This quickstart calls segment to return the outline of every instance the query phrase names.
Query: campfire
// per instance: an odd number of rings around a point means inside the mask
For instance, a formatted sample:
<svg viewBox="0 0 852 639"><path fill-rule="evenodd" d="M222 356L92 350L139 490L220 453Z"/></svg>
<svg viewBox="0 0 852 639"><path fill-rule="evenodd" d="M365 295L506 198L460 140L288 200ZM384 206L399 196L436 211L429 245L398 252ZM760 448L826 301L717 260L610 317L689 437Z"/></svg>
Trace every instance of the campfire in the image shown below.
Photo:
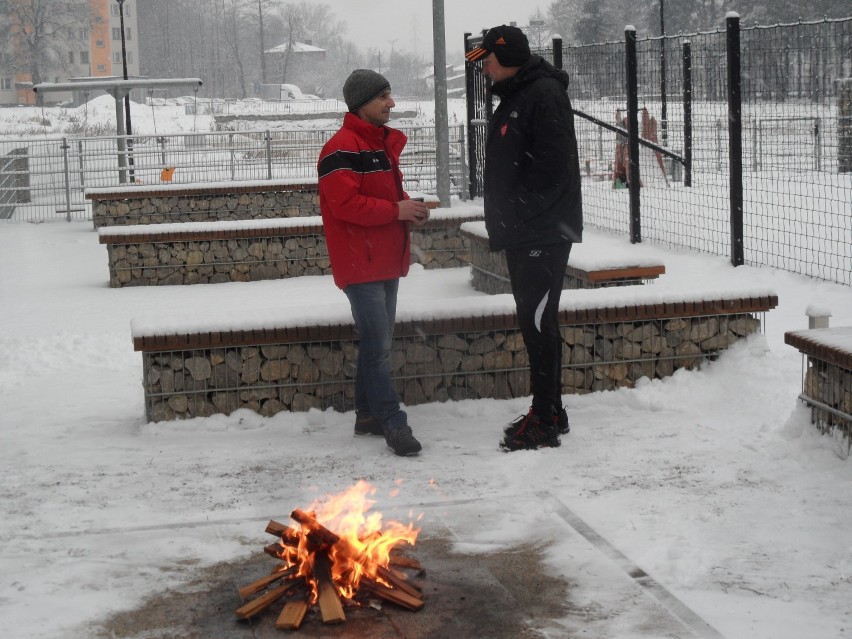
<svg viewBox="0 0 852 639"><path fill-rule="evenodd" d="M306 510L295 509L291 514L295 527L270 520L265 532L279 537L279 542L264 547L264 552L280 560L271 573L238 590L243 603L236 611L238 619L250 619L284 599L284 605L276 622L276 628L294 630L299 628L308 610L313 606L318 607L323 623L340 623L346 620L344 608L390 602L412 611L419 610L424 605L420 588L411 581L403 570L423 571L418 561L400 554L400 546L414 544L419 531L410 522L407 526L393 520L382 525L382 514L369 511L375 502L368 497L375 493L375 488L362 480L344 492L313 504Z"/></svg>

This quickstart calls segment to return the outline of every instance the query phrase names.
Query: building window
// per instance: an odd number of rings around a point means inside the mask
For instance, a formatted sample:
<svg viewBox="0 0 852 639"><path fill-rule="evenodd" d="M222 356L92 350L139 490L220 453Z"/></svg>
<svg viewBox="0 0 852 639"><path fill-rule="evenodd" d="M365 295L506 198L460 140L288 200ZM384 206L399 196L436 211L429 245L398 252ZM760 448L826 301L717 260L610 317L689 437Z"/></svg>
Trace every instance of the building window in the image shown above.
<svg viewBox="0 0 852 639"><path fill-rule="evenodd" d="M96 43L96 47L99 48L104 48L104 41L102 40L97 40Z"/></svg>
<svg viewBox="0 0 852 639"><path fill-rule="evenodd" d="M89 52L87 51L81 51L79 57L81 65L82 64L88 64L89 62Z"/></svg>
<svg viewBox="0 0 852 639"><path fill-rule="evenodd" d="M130 64L134 63L133 62L133 58L132 51L127 51L126 54L127 63Z"/></svg>
<svg viewBox="0 0 852 639"><path fill-rule="evenodd" d="M69 51L68 54L68 61L70 64L74 64L75 60L75 56L73 51Z"/></svg>
<svg viewBox="0 0 852 639"><path fill-rule="evenodd" d="M12 88L12 79L10 78L3 78L1 79L0 80L0 90L11 90Z"/></svg>
<svg viewBox="0 0 852 639"><path fill-rule="evenodd" d="M117 51L114 51L112 55L112 59L113 63L118 64L122 63L121 53Z"/></svg>
<svg viewBox="0 0 852 639"><path fill-rule="evenodd" d="M126 40L132 40L132 29L128 27L125 30L126 36Z"/></svg>
<svg viewBox="0 0 852 639"><path fill-rule="evenodd" d="M121 31L119 27L113 27L112 30L112 39L115 40L120 40L121 38Z"/></svg>
<svg viewBox="0 0 852 639"><path fill-rule="evenodd" d="M104 64L101 64L97 65L97 70L101 72L107 71L106 70L106 68Z"/></svg>
<svg viewBox="0 0 852 639"><path fill-rule="evenodd" d="M120 7L116 4L111 4L111 15L114 17L120 17L121 13ZM126 3L124 7L124 13L125 17L131 17L131 8L130 3Z"/></svg>

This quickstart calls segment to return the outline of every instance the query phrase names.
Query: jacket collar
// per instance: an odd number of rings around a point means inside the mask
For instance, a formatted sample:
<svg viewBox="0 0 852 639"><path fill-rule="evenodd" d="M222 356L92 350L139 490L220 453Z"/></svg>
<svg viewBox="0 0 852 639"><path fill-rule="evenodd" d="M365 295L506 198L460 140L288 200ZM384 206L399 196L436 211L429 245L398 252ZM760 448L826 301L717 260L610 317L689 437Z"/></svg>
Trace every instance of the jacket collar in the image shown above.
<svg viewBox="0 0 852 639"><path fill-rule="evenodd" d="M566 72L557 69L551 64L540 56L532 55L519 69L515 75L492 85L491 92L499 97L504 98L513 94L526 85L544 77L550 77L558 80L567 90L568 84L568 76Z"/></svg>
<svg viewBox="0 0 852 639"><path fill-rule="evenodd" d="M400 154L407 140L407 136L403 132L396 129L385 126L376 126L360 118L351 112L347 112L344 117L343 128L352 131L367 142L377 147L384 147L397 157Z"/></svg>
<svg viewBox="0 0 852 639"><path fill-rule="evenodd" d="M381 144L390 131L387 127L374 125L360 118L353 113L347 112L344 117L343 127L352 130L360 136L377 144Z"/></svg>

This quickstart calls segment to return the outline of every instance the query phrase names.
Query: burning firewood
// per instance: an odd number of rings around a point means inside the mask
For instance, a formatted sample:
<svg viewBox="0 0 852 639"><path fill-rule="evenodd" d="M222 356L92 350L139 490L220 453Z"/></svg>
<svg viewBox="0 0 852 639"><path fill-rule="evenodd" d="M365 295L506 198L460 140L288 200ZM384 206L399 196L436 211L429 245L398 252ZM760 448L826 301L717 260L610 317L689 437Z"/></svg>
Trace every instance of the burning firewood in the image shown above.
<svg viewBox="0 0 852 639"><path fill-rule="evenodd" d="M376 490L364 482L360 482L326 504L316 504L307 510L295 509L291 514L299 529L270 520L265 531L277 537L279 542L264 547L264 552L282 561L271 573L241 588L239 594L243 600L254 597L235 610L239 619L250 619L284 597L285 603L276 622L276 628L294 630L299 628L308 610L314 605L318 607L324 623L340 623L346 621L344 606L358 606L368 599L379 599L413 611L421 609L424 604L422 592L399 568L422 570L420 563L398 553L397 546L404 543L413 544L419 531L394 521L382 530L380 514L366 514L372 504L365 497Z"/></svg>
<svg viewBox="0 0 852 639"><path fill-rule="evenodd" d="M288 601L276 622L276 628L280 629L297 630L301 624L308 609L309 605L306 600L300 600L296 601Z"/></svg>

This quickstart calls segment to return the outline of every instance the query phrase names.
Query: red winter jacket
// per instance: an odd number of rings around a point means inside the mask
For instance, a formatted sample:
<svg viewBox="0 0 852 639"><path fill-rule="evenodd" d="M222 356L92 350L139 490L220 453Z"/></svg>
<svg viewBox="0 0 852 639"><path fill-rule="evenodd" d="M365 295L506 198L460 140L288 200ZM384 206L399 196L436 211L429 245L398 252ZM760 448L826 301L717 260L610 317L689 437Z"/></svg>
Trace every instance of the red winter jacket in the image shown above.
<svg viewBox="0 0 852 639"><path fill-rule="evenodd" d="M397 202L408 197L402 187L402 178L399 168L399 157L408 138L401 132L384 126L375 126L347 112L341 129L324 145L318 160L319 192L323 223L335 284L342 289L351 284L395 279L408 274L410 258L409 224L398 220L399 211Z"/></svg>

